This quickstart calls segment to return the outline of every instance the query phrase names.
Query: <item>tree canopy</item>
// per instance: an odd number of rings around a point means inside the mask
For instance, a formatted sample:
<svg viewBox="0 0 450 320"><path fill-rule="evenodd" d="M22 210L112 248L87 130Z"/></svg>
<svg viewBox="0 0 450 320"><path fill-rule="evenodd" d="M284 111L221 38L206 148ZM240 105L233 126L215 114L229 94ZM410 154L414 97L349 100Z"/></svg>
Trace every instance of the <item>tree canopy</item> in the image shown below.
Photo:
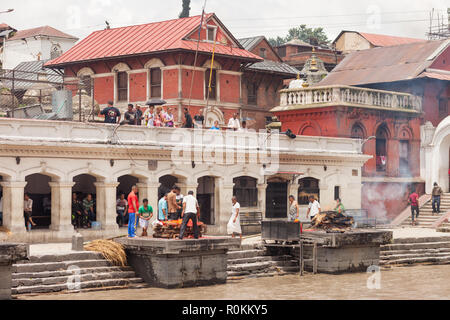
<svg viewBox="0 0 450 320"><path fill-rule="evenodd" d="M271 38L268 40L272 46L279 46L284 44L294 39L299 39L308 43L312 45L328 45L330 41L322 28L308 28L304 23L298 27L292 28L288 31L288 35L284 37Z"/></svg>
<svg viewBox="0 0 450 320"><path fill-rule="evenodd" d="M179 18L185 18L190 16L190 0L183 0L182 3L182 11L179 16Z"/></svg>

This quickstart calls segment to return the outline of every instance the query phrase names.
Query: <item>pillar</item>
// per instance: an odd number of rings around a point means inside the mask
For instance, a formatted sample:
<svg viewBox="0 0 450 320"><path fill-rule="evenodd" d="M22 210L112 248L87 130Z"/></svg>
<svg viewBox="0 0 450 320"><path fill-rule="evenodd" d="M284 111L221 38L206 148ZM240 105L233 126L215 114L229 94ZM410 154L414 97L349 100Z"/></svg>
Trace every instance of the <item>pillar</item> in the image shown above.
<svg viewBox="0 0 450 320"><path fill-rule="evenodd" d="M118 225L116 222L116 200L117 188L120 184L117 182L99 182L95 184L97 192L96 197L97 195L97 221L101 222L102 228L104 230L118 230Z"/></svg>
<svg viewBox="0 0 450 320"><path fill-rule="evenodd" d="M259 184L257 188L258 188L258 196L259 210L261 210L262 214L262 219L264 220L266 217L266 200L267 184Z"/></svg>
<svg viewBox="0 0 450 320"><path fill-rule="evenodd" d="M73 224L72 226L71 220L72 208L71 210L72 202L72 187L76 184L72 182L50 182L49 184L51 188L51 222L50 229L56 231L74 231Z"/></svg>
<svg viewBox="0 0 450 320"><path fill-rule="evenodd" d="M158 211L158 203L159 201L158 196L159 187L162 185L158 182L159 183L153 182L147 182L145 183L141 183L137 184L137 186L139 190L139 198L140 204L142 204L144 199L148 199L149 201L149 205L152 206L153 210L153 218L151 219L151 223L157 219Z"/></svg>
<svg viewBox="0 0 450 320"><path fill-rule="evenodd" d="M232 211L232 202L234 183L226 181L219 179L219 187L220 191L219 198L219 207L216 211L216 224L218 224L219 229L219 233L223 235L227 233L227 225L231 217Z"/></svg>
<svg viewBox="0 0 450 320"><path fill-rule="evenodd" d="M27 183L28 182L2 182L1 184L3 188L3 225L8 229L14 234L21 233L25 233L26 231L24 219L24 213L23 209L24 203L24 189Z"/></svg>
<svg viewBox="0 0 450 320"><path fill-rule="evenodd" d="M387 140L387 158L386 171L386 175L390 177L395 177L399 176L399 140L395 139L390 139L392 140Z"/></svg>

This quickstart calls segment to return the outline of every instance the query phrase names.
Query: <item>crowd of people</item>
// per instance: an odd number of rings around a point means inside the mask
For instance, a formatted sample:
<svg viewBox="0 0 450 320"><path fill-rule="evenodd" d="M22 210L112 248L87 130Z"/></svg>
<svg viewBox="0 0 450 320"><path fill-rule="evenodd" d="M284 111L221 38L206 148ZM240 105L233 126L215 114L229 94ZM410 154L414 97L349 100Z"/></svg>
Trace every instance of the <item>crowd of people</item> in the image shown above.
<svg viewBox="0 0 450 320"><path fill-rule="evenodd" d="M150 105L144 112L140 105L129 104L127 110L124 115L122 121L122 115L119 109L115 107L112 101L109 101L107 107L102 110L100 114L104 116L104 122L108 124L119 124L137 126L142 126L150 128L166 127L169 128L188 128L205 129L205 120L201 109L193 118L191 115L188 108L183 108L183 117L182 122L178 123L175 120L173 110L171 107L156 106ZM240 121L236 112L228 123L227 129L238 131L247 131L247 125L246 121ZM219 121L215 121L213 126L209 129L214 130L220 130L224 128L220 126Z"/></svg>

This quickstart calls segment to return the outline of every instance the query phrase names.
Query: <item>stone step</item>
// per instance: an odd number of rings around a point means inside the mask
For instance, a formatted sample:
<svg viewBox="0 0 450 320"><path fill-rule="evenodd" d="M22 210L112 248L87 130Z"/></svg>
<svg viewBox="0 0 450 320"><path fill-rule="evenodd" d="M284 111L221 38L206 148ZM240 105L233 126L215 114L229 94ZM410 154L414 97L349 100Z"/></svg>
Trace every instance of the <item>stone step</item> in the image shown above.
<svg viewBox="0 0 450 320"><path fill-rule="evenodd" d="M450 255L446 255L448 256L432 257L425 257L409 258L405 258L394 260L380 260L380 265L386 266L387 265L409 264L425 263L444 264L450 264Z"/></svg>
<svg viewBox="0 0 450 320"><path fill-rule="evenodd" d="M256 257L249 258L233 259L228 259L228 263L229 265L240 264L252 263L270 261L279 261L292 259L292 257L290 256L258 256Z"/></svg>
<svg viewBox="0 0 450 320"><path fill-rule="evenodd" d="M439 227L437 230L437 232L448 233L450 233L450 226L446 227L445 226L443 227Z"/></svg>
<svg viewBox="0 0 450 320"><path fill-rule="evenodd" d="M117 286L127 286L131 284L141 283L144 281L140 278L128 278L124 279L119 278L115 279L97 280L81 282L79 289L97 288L101 288ZM40 293L46 293L68 291L67 284L53 284L51 285L22 286L16 288L12 288L12 294L15 295L21 294ZM76 289L72 291L77 291Z"/></svg>
<svg viewBox="0 0 450 320"><path fill-rule="evenodd" d="M98 280L116 279L120 279L135 278L136 276L135 271L120 271L116 272L96 273L87 273L78 275L64 276L58 277L36 278L19 278L12 280L12 287L25 287L45 285L72 284L74 280L84 282Z"/></svg>
<svg viewBox="0 0 450 320"><path fill-rule="evenodd" d="M450 236L437 236L433 237L409 238L399 238L394 240L394 244L405 244L424 243L444 242L450 242Z"/></svg>
<svg viewBox="0 0 450 320"><path fill-rule="evenodd" d="M427 252L423 253L415 253L399 254L387 256L380 256L380 259L384 261L404 259L407 258L416 258L431 257L435 257L450 256L450 252Z"/></svg>
<svg viewBox="0 0 450 320"><path fill-rule="evenodd" d="M406 250L399 250L381 251L380 253L380 257L387 258L391 256L399 255L404 254L423 254L428 253L433 254L435 253L446 252L450 253L450 248L438 248L434 249L426 249Z"/></svg>
<svg viewBox="0 0 450 320"><path fill-rule="evenodd" d="M431 242L427 243L414 243L406 244L408 243L391 244L384 246L381 247L381 252L393 250L410 250L427 249L448 248L450 248L450 242Z"/></svg>
<svg viewBox="0 0 450 320"><path fill-rule="evenodd" d="M36 263L59 262L68 261L91 260L95 260L104 259L101 253L86 251L81 252L77 252L65 254L51 255L33 256L29 257L29 261L23 263Z"/></svg>
<svg viewBox="0 0 450 320"><path fill-rule="evenodd" d="M228 252L227 257L228 255L228 259L232 259L230 260L236 259L251 258L265 255L265 250L259 249L254 249L252 250L232 251Z"/></svg>
<svg viewBox="0 0 450 320"><path fill-rule="evenodd" d="M69 267L87 268L92 267L102 267L111 266L110 262L106 260L78 260L58 262L36 263L21 264L17 264L12 266L12 273L32 273L48 271L61 271L68 270Z"/></svg>
<svg viewBox="0 0 450 320"><path fill-rule="evenodd" d="M12 278L13 280L18 279L31 278L35 279L39 278L43 278L60 277L69 276L74 274L74 272L69 270L64 270L60 271L45 271L41 272L13 273ZM83 268L78 270L80 275L87 274L99 273L114 272L124 272L133 271L132 267L126 267L106 266L108 267L103 267Z"/></svg>
<svg viewBox="0 0 450 320"><path fill-rule="evenodd" d="M256 271L260 271L265 269L269 269L275 266L277 262L273 261L263 261L265 262L249 263L232 265L228 265L227 267L227 271L248 271L251 273Z"/></svg>

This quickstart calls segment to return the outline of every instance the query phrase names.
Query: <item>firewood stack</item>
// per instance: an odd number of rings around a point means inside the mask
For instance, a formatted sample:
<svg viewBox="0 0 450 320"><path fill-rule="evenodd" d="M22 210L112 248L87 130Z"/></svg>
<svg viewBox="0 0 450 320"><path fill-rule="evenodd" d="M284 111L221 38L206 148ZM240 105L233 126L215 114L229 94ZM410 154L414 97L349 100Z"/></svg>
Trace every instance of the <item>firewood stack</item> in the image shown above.
<svg viewBox="0 0 450 320"><path fill-rule="evenodd" d="M329 211L327 212L322 212L321 214L317 214L312 221L312 227L316 229L321 229L326 231L330 233L343 233L351 229L354 223L353 217L348 217L338 213L334 211Z"/></svg>
<svg viewBox="0 0 450 320"><path fill-rule="evenodd" d="M179 237L181 228L182 220L177 220L175 221L164 222L161 224L163 225L159 224L154 227L154 231L153 238L170 239L175 239ZM189 221L183 238L189 239L190 238L194 239L194 234L193 225L192 221ZM202 222L198 222L199 233L199 237L202 237L206 232L206 226Z"/></svg>

